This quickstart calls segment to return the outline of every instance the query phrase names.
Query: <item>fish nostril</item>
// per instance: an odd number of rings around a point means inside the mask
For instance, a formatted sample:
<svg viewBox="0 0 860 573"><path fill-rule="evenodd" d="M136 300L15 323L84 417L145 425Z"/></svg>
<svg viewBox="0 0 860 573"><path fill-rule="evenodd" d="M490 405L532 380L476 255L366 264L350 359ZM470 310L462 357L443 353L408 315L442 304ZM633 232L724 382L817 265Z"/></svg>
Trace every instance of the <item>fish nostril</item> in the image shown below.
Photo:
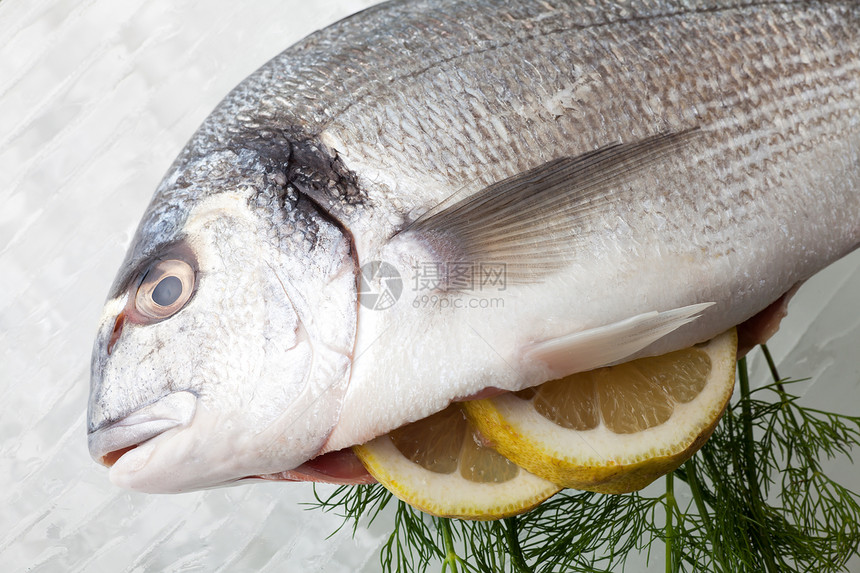
<svg viewBox="0 0 860 573"><path fill-rule="evenodd" d="M107 354L110 355L114 346L119 339L122 333L124 325L125 319L125 312L120 312L116 319L111 336L111 337L107 346Z"/></svg>
<svg viewBox="0 0 860 573"><path fill-rule="evenodd" d="M130 446L113 451L112 451L101 457L101 464L109 468L113 466L119 458L123 456L126 453L138 447L138 443Z"/></svg>

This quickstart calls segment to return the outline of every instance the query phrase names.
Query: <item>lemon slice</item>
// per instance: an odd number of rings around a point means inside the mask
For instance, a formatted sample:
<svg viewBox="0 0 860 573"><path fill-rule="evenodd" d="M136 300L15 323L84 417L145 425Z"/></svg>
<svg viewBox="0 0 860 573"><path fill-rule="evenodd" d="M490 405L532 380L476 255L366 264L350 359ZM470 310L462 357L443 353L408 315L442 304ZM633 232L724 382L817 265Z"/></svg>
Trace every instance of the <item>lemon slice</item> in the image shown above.
<svg viewBox="0 0 860 573"><path fill-rule="evenodd" d="M459 405L453 405L439 413L405 426L353 449L371 475L400 499L423 511L437 516L487 520L511 516L529 510L560 490L558 486L523 470L486 445L468 421Z"/></svg>
<svg viewBox="0 0 860 573"><path fill-rule="evenodd" d="M498 451L523 468L554 483L567 487L605 493L622 493L641 489L657 478L675 469L695 453L711 435L733 392L737 341L736 331L732 329L707 343L657 357L645 358L560 379L527 390L463 404L467 414L482 434L490 440Z"/></svg>

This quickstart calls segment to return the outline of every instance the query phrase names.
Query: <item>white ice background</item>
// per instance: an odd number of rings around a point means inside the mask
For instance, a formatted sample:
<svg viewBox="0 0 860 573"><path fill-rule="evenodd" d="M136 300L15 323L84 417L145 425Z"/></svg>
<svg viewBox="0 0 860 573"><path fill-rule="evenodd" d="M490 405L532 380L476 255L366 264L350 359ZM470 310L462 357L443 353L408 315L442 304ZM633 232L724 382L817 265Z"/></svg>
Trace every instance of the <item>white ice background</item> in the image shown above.
<svg viewBox="0 0 860 573"><path fill-rule="evenodd" d="M308 484L272 483L170 496L135 494L111 486L105 469L93 463L86 450L85 419L91 345L101 306L138 221L159 179L197 126L228 90L268 59L312 31L371 4L373 0L259 0L251 3L220 0L0 0L0 461L0 571L303 571L377 571L379 550L391 521L352 536L348 531L326 538L341 523L337 517L303 509L300 504L313 500ZM860 404L860 256L859 251L808 282L792 304L790 316L771 345L783 374L814 379L800 386L807 404L857 414ZM860 476L849 462L831 464L837 477L858 491ZM754 384L768 381L762 359L757 353L752 359Z"/></svg>

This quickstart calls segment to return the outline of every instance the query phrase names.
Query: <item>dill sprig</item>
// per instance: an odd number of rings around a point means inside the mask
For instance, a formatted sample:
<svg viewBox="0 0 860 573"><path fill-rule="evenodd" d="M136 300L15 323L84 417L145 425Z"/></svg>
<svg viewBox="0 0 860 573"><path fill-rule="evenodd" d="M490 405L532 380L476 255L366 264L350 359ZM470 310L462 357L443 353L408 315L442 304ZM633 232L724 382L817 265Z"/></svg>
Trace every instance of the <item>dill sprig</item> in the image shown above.
<svg viewBox="0 0 860 573"><path fill-rule="evenodd" d="M648 559L662 541L667 572L692 571L734 572L843 571L850 557L860 554L860 496L837 483L824 472L821 461L843 455L851 460L852 450L860 444L860 418L803 406L798 397L786 389L796 382L780 378L768 348L762 347L774 381L751 391L745 359L738 361L739 398L727 408L723 418L705 446L679 469L666 476L664 493L651 495L639 492L617 496L565 490L522 516L487 522L477 522L431 517L394 498L380 485L342 486L324 498L315 490L315 507L340 514L356 533L360 523L371 524L393 503L393 529L379 555L383 572L491 572L544 573L564 571L608 572L622 569L630 552L644 552Z"/></svg>

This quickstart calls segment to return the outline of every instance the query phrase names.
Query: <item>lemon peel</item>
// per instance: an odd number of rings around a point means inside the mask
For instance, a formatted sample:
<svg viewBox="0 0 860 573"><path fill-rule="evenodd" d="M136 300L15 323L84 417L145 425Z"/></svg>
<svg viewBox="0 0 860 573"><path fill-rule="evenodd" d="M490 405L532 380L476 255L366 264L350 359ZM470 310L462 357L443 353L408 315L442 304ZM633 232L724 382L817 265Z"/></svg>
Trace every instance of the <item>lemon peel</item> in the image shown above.
<svg viewBox="0 0 860 573"><path fill-rule="evenodd" d="M561 488L518 467L484 444L457 404L443 411L353 448L369 473L397 497L422 511L436 516L478 520L489 520L512 516L529 510L558 492Z"/></svg>
<svg viewBox="0 0 860 573"><path fill-rule="evenodd" d="M737 344L737 332L733 329L706 343L658 357L644 358L623 364L574 375L527 390L462 404L468 417L497 450L522 468L561 486L604 493L623 493L641 489L659 477L675 469L692 456L710 437L732 395Z"/></svg>

